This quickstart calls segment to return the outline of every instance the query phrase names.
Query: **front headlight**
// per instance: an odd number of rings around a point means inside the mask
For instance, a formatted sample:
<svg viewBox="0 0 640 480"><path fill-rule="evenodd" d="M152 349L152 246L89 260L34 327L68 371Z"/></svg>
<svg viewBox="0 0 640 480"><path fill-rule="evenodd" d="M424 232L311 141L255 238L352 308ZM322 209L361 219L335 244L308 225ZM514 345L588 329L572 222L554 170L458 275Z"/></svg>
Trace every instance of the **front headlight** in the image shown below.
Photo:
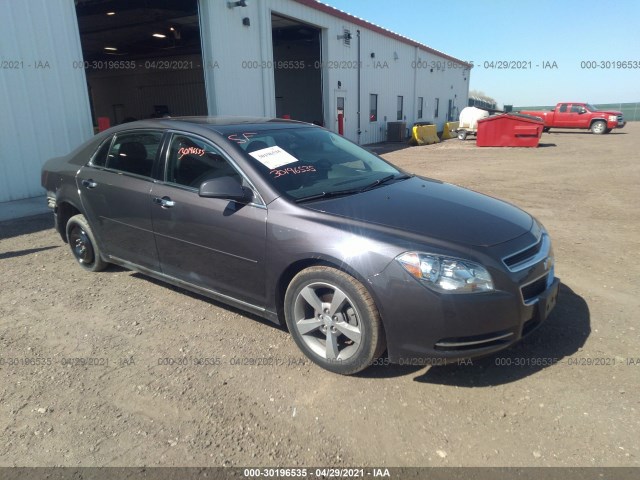
<svg viewBox="0 0 640 480"><path fill-rule="evenodd" d="M607 118L609 118L609 121L613 122L617 121L617 116L615 115L611 115Z"/></svg>
<svg viewBox="0 0 640 480"><path fill-rule="evenodd" d="M492 278L485 268L470 261L419 252L406 252L395 258L407 272L433 290L443 293L476 293L494 291Z"/></svg>

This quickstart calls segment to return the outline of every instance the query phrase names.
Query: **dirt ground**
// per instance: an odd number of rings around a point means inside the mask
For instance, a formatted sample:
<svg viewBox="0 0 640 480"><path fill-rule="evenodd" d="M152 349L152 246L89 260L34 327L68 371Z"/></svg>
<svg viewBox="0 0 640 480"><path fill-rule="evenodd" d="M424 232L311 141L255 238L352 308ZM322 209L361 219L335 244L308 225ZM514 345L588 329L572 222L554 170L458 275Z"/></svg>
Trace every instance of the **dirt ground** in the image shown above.
<svg viewBox="0 0 640 480"><path fill-rule="evenodd" d="M640 466L640 350L639 346L640 226L640 123L631 123L624 130L601 136L581 132L555 131L543 135L540 149L477 148L474 141L451 140L432 146L402 148L384 156L410 171L454 183L507 200L532 213L545 224L555 242L556 272L563 282L557 308L542 328L515 348L472 364L431 368L376 366L357 377L341 377L322 370L303 358L285 331L241 312L118 268L95 274L83 273L52 227L52 216L44 215L0 223L0 466L14 466Z"/></svg>

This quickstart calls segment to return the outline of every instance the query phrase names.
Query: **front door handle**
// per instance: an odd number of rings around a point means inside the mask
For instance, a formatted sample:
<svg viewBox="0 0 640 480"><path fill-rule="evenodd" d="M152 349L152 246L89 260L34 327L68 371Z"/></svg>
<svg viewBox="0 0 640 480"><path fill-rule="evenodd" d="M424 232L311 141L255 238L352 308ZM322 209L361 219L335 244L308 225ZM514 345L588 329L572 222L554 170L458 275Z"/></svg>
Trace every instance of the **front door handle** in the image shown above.
<svg viewBox="0 0 640 480"><path fill-rule="evenodd" d="M94 181L91 179L85 180L87 179L83 180L82 179L81 185L89 189L93 189L93 188L97 187L98 184Z"/></svg>
<svg viewBox="0 0 640 480"><path fill-rule="evenodd" d="M175 206L175 201L171 200L170 197L165 196L161 198L155 197L153 201L154 203L159 205L163 208L170 208L174 206Z"/></svg>

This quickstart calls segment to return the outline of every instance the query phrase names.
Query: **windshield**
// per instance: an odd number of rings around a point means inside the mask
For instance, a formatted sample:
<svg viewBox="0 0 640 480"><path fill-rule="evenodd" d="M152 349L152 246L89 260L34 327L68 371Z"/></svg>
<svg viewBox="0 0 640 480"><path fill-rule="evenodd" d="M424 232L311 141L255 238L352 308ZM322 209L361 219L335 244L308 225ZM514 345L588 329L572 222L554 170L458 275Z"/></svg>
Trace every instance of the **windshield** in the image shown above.
<svg viewBox="0 0 640 480"><path fill-rule="evenodd" d="M383 183L406 177L403 173L377 156L338 135L321 128L287 128L256 132L240 132L228 135L228 139L246 154L247 158L254 164L265 179L282 194L296 201L356 193L375 187Z"/></svg>
<svg viewBox="0 0 640 480"><path fill-rule="evenodd" d="M592 112L600 110L598 108L593 105L590 104L586 104L585 106L587 110Z"/></svg>

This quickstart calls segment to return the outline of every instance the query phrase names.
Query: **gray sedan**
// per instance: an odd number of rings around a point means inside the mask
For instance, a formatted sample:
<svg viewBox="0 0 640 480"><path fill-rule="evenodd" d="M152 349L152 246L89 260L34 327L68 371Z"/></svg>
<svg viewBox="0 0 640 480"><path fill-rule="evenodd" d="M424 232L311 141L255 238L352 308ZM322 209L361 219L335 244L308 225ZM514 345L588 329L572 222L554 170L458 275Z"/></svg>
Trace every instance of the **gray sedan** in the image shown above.
<svg viewBox="0 0 640 480"><path fill-rule="evenodd" d="M54 211L56 228L82 268L97 272L114 263L286 325L303 354L327 370L343 374L357 373L380 359L401 364L433 365L490 354L514 344L542 323L556 303L559 282L554 275L554 258L550 239L543 226L530 215L505 202L432 179L411 175L338 135L313 125L276 119L200 118L168 118L127 123L100 133L67 156L49 160L43 167L42 182Z"/></svg>

